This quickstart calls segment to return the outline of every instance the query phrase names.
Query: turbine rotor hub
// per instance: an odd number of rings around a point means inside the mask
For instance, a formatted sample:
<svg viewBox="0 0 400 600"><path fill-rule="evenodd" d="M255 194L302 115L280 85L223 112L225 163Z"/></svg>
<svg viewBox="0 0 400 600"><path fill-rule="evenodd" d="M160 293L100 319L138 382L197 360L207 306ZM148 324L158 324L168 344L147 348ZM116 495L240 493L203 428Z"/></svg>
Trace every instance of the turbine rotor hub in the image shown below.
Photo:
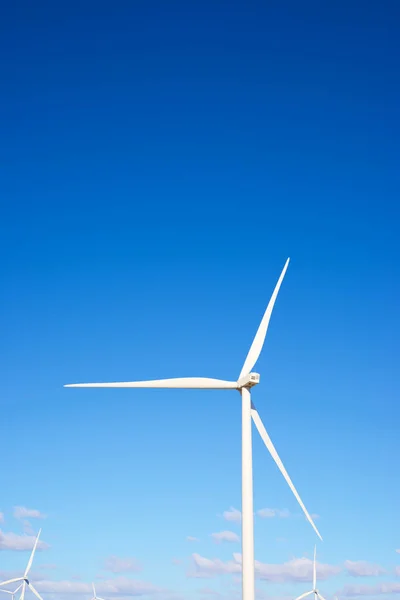
<svg viewBox="0 0 400 600"><path fill-rule="evenodd" d="M240 391L241 388L251 388L258 384L260 380L260 375L257 373L249 373L249 374L239 379L237 383L237 387Z"/></svg>

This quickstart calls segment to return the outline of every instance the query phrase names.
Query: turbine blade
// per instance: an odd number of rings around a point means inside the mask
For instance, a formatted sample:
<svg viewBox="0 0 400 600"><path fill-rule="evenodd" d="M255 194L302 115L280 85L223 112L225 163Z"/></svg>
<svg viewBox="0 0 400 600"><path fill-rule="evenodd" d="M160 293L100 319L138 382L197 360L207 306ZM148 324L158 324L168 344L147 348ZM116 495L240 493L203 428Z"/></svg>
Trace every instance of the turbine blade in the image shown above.
<svg viewBox="0 0 400 600"><path fill-rule="evenodd" d="M24 600L26 585L25 580L22 585L22 591L21 593L20 600Z"/></svg>
<svg viewBox="0 0 400 600"><path fill-rule="evenodd" d="M28 586L34 594L38 599L39 600L43 600L43 599L37 591L32 584L33 583L28 583Z"/></svg>
<svg viewBox="0 0 400 600"><path fill-rule="evenodd" d="M41 529L40 529L36 538L31 555L27 566L24 574L24 578L27 577L28 574L31 568L34 556L38 542L41 533Z"/></svg>
<svg viewBox="0 0 400 600"><path fill-rule="evenodd" d="M305 598L313 593L313 591L309 591L309 592L304 593L295 599L296 600L303 600L301 599Z"/></svg>
<svg viewBox="0 0 400 600"><path fill-rule="evenodd" d="M96 593L94 583L92 583L93 595L93 600L97 599L96 598Z"/></svg>
<svg viewBox="0 0 400 600"><path fill-rule="evenodd" d="M312 526L318 536L322 542L322 538L316 526L303 503L285 468L269 436L253 403L252 405L251 413L254 422L261 437L275 462L296 498L306 517Z"/></svg>
<svg viewBox="0 0 400 600"><path fill-rule="evenodd" d="M64 387L81 387L104 388L158 388L181 389L237 389L237 382L228 381L210 378L198 377L189 377L185 378L178 378L144 381L126 382L104 383L95 383L73 384L64 385Z"/></svg>
<svg viewBox="0 0 400 600"><path fill-rule="evenodd" d="M316 587L316 546L315 544L314 553L313 570L313 588L315 591Z"/></svg>
<svg viewBox="0 0 400 600"><path fill-rule="evenodd" d="M290 258L288 258L282 271L274 290L268 305L258 329L245 361L240 374L239 379L249 374L256 363L261 352L265 339L270 319L275 302L289 263Z"/></svg>
<svg viewBox="0 0 400 600"><path fill-rule="evenodd" d="M14 595L15 592L12 592L8 590L4 590L0 589L0 592L9 594Z"/></svg>
<svg viewBox="0 0 400 600"><path fill-rule="evenodd" d="M319 599L320 597L320 600L325 600L325 599L318 591L317 595Z"/></svg>
<svg viewBox="0 0 400 600"><path fill-rule="evenodd" d="M1 582L0 585L1 586L16 582L23 581L23 578L21 577L17 578L15 578Z"/></svg>

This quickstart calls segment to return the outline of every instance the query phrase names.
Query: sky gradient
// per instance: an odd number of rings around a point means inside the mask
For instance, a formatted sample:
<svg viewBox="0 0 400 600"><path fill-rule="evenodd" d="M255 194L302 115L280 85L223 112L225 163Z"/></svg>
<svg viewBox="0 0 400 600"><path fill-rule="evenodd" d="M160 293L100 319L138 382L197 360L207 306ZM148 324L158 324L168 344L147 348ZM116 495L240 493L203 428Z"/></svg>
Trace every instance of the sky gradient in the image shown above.
<svg viewBox="0 0 400 600"><path fill-rule="evenodd" d="M89 582L96 580L101 597L141 595L168 600L236 599L240 594L240 521L240 398L236 392L63 389L65 383L191 376L236 379L286 257L291 258L257 368L262 380L252 395L264 422L309 511L315 514L324 542L318 544L319 577L324 598L397 596L400 592L399 459L399 243L399 7L396 2L257 2L183 1L31 3L26 0L4 6L0 27L2 97L0 218L0 315L2 372L1 413L0 575L24 572L34 534L42 526L43 546L34 561L33 578L47 598L90 598ZM258 600L292 598L310 588L314 534L254 430L254 494Z"/></svg>

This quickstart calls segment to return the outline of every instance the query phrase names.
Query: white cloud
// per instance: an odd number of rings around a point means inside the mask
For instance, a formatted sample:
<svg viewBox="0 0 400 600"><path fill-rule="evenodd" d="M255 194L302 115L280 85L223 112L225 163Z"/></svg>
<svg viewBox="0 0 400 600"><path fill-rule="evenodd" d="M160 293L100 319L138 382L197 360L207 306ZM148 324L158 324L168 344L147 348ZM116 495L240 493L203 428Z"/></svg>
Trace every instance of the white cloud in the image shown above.
<svg viewBox="0 0 400 600"><path fill-rule="evenodd" d="M173 558L172 560L172 564L177 565L181 565L183 561L182 560L177 558Z"/></svg>
<svg viewBox="0 0 400 600"><path fill-rule="evenodd" d="M12 532L5 533L0 530L0 550L6 550L23 551L32 549L35 541L35 536L27 535L22 535L16 534ZM39 540L37 548L39 550L43 550L49 547L49 545L43 541Z"/></svg>
<svg viewBox="0 0 400 600"><path fill-rule="evenodd" d="M377 585L349 585L345 586L339 593L338 591L338 596L352 597L363 596L374 596L400 593L400 583L390 582L385 583L381 583Z"/></svg>
<svg viewBox="0 0 400 600"><path fill-rule="evenodd" d="M0 512L0 523L4 523L5 518L4 517L4 513Z"/></svg>
<svg viewBox="0 0 400 600"><path fill-rule="evenodd" d="M136 572L142 570L141 566L135 558L121 558L113 555L104 560L104 569L111 572L115 573L132 572Z"/></svg>
<svg viewBox="0 0 400 600"><path fill-rule="evenodd" d="M192 557L194 568L193 572L188 573L188 577L203 578L210 578L222 574L241 573L241 565L235 561L227 561L225 562L219 559L210 559L203 557L198 554L193 554Z"/></svg>
<svg viewBox="0 0 400 600"><path fill-rule="evenodd" d="M255 561L255 573L257 579L274 582L307 581L312 581L313 561L305 557L297 558L282 564L269 564ZM219 559L209 559L196 554L192 555L194 570L189 573L189 577L208 578L218 576L216 575L241 573L241 563L242 561L240 553L233 553L233 560L227 561L223 561ZM340 567L327 564L317 563L318 575L318 580L325 580L335 575L341 571Z"/></svg>
<svg viewBox="0 0 400 600"><path fill-rule="evenodd" d="M241 520L241 511L238 510L232 507L228 510L223 512L223 518L228 521L240 522Z"/></svg>
<svg viewBox="0 0 400 600"><path fill-rule="evenodd" d="M396 566L398 567L395 567L395 574L400 577L400 566Z"/></svg>
<svg viewBox="0 0 400 600"><path fill-rule="evenodd" d="M255 561L256 576L260 579L275 582L298 581L312 581L313 561L307 558L304 557L300 558L295 558L287 562L280 565L274 564L268 564ZM335 575L341 571L340 567L333 565L317 563L318 580L325 580Z"/></svg>
<svg viewBox="0 0 400 600"><path fill-rule="evenodd" d="M240 541L239 537L236 533L229 531L220 531L222 532L212 533L211 536L215 543L228 542L235 543L233 542L238 542Z"/></svg>
<svg viewBox="0 0 400 600"><path fill-rule="evenodd" d="M400 549L396 549L395 552L400 554Z"/></svg>
<svg viewBox="0 0 400 600"><path fill-rule="evenodd" d="M47 515L45 515L38 510L36 509L31 509L21 506L16 506L14 507L14 511L13 513L15 518L19 519L19 520L32 518L35 519L45 519Z"/></svg>
<svg viewBox="0 0 400 600"><path fill-rule="evenodd" d="M290 517L290 512L286 509L279 509L265 508L257 511L257 515L262 518L286 518Z"/></svg>
<svg viewBox="0 0 400 600"><path fill-rule="evenodd" d="M196 537L190 536L187 536L186 540L190 542L197 542L200 540Z"/></svg>
<svg viewBox="0 0 400 600"><path fill-rule="evenodd" d="M366 561L355 561L345 560L344 566L350 576L357 577L378 576L386 572L385 570L377 564L373 564Z"/></svg>
<svg viewBox="0 0 400 600"><path fill-rule="evenodd" d="M96 592L103 596L123 595L124 596L136 596L157 594L166 591L157 587L150 583L124 577L117 577L117 578L102 581L96 585ZM66 580L62 581L40 580L35 581L35 588L41 593L68 594L77 594L90 595L92 592L91 585L83 582Z"/></svg>

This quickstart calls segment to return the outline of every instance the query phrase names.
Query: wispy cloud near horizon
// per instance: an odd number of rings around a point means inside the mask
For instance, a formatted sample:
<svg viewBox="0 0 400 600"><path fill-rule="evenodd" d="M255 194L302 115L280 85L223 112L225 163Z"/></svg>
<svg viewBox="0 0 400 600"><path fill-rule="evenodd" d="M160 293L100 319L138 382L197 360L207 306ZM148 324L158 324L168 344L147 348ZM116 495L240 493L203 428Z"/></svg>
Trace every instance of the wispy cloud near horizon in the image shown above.
<svg viewBox="0 0 400 600"><path fill-rule="evenodd" d="M269 564L255 560L255 571L257 579L262 580L279 583L288 582L311 582L313 574L313 560L303 557L301 558L295 558L282 564ZM193 569L188 575L189 577L208 578L212 578L219 575L228 574L241 574L242 558L240 553L233 553L233 560L223 561L217 558L210 559L197 554L192 554L192 563ZM317 562L318 576L319 580L325 580L338 574L342 569L340 566L318 563Z"/></svg>
<svg viewBox="0 0 400 600"><path fill-rule="evenodd" d="M355 561L345 560L344 566L350 576L357 577L361 577L378 576L387 572L379 565L367 562L368 561Z"/></svg>
<svg viewBox="0 0 400 600"><path fill-rule="evenodd" d="M14 517L19 520L30 519L45 519L47 516L40 511L36 509L30 509L23 506L15 506L13 512Z"/></svg>
<svg viewBox="0 0 400 600"><path fill-rule="evenodd" d="M235 533L231 531L220 531L222 532L213 533L212 532L211 537L215 543L219 544L223 542L231 542L229 543L239 542L240 540L239 536Z"/></svg>
<svg viewBox="0 0 400 600"><path fill-rule="evenodd" d="M291 514L288 509L281 509L266 508L258 510L256 514L261 518L288 518L292 515Z"/></svg>
<svg viewBox="0 0 400 600"><path fill-rule="evenodd" d="M230 507L230 509L226 511L223 512L223 518L227 521L240 522L242 517L241 513L242 512L237 509L233 507Z"/></svg>
<svg viewBox="0 0 400 600"><path fill-rule="evenodd" d="M32 549L36 539L36 536L23 534L23 535L18 534L11 532L6 533L0 530L0 550L27 551ZM44 550L49 548L49 544L46 543L39 539L37 550Z"/></svg>
<svg viewBox="0 0 400 600"><path fill-rule="evenodd" d="M156 586L151 583L121 576L114 579L109 579L103 580L96 584L96 592L105 596L138 596L159 594L168 590ZM92 594L91 584L73 580L66 580L58 581L39 579L35 581L35 585L41 593L47 593L73 595L88 595Z"/></svg>

